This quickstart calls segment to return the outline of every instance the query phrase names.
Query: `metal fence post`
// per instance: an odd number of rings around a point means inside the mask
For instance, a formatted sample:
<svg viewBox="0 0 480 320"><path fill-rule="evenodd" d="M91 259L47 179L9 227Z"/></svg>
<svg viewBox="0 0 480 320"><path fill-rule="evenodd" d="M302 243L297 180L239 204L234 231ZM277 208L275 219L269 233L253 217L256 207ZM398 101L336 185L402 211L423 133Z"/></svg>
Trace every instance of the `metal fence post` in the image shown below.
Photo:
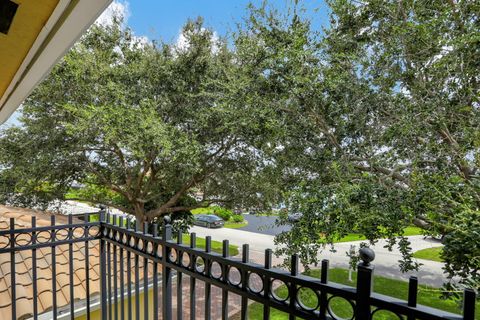
<svg viewBox="0 0 480 320"><path fill-rule="evenodd" d="M319 318L323 320L327 318L328 298L328 294L322 288L320 295L320 299L319 303L320 305ZM321 283L323 284L327 284L328 282L329 261L325 259L321 261Z"/></svg>
<svg viewBox="0 0 480 320"><path fill-rule="evenodd" d="M375 259L375 254L373 250L365 247L366 248L361 248L359 252L361 261L359 264L357 270L357 289L356 308L355 312L356 316L355 318L359 320L369 320L371 312L370 309L370 297L372 292L373 284L373 273L374 267L370 263Z"/></svg>
<svg viewBox="0 0 480 320"><path fill-rule="evenodd" d="M164 224L162 230L162 258L163 262L162 267L162 288L163 286L162 299L163 303L162 305L163 319L168 320L172 319L172 275L171 268L166 265L170 258L170 249L166 243L172 239L172 231L171 220L169 216L164 216Z"/></svg>
<svg viewBox="0 0 480 320"><path fill-rule="evenodd" d="M475 313L476 295L475 291L469 288L464 290L463 312L463 316L464 320L473 320L475 317Z"/></svg>
<svg viewBox="0 0 480 320"><path fill-rule="evenodd" d="M104 233L105 227L103 224L105 221L105 214L102 210L100 213L100 222L102 223L100 227L100 231L103 237L100 240L100 269L101 277L100 275L101 289L101 315L103 320L107 320L107 286L106 277L107 279L106 272L106 242L104 239L105 234Z"/></svg>

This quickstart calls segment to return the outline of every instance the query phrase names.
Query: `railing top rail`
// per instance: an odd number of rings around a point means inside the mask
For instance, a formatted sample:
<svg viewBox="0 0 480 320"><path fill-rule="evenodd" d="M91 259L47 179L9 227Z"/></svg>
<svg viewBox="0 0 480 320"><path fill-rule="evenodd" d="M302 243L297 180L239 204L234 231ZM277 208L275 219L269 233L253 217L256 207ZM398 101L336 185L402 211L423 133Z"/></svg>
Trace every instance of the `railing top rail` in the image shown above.
<svg viewBox="0 0 480 320"><path fill-rule="evenodd" d="M35 232L38 233L45 231L60 230L66 230L70 228L74 229L81 228L96 226L98 227L101 226L101 222L81 222L83 223L60 224L48 226L30 227L26 228L17 228L6 230L0 230L0 236L11 235L23 234Z"/></svg>

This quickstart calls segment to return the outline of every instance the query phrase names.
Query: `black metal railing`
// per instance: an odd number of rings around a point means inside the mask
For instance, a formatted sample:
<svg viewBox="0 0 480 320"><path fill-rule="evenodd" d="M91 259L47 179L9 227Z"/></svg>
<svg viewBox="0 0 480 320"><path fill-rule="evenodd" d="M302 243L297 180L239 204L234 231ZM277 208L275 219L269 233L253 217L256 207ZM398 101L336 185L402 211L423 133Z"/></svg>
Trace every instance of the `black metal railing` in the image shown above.
<svg viewBox="0 0 480 320"><path fill-rule="evenodd" d="M90 222L86 215L85 222L74 223L70 217L67 225L56 225L52 216L51 226L37 227L33 218L31 228L16 229L12 219L10 230L0 231L0 237L8 237L8 244L0 249L0 254L10 254L11 308L12 319L17 317L15 253L24 250L32 250L33 305L32 318L38 319L37 300L36 249L51 248L52 286L52 319L64 316L73 319L77 316L73 274L74 251L72 246L76 243L84 243L85 252L86 290L85 319L93 319L96 311L101 319L203 319L219 318L226 319L234 313L241 319L247 319L250 302L260 303L264 307L259 319L270 319L271 310L276 309L287 314L290 319L341 319L333 312L332 301L340 297L351 306L353 313L352 319L372 319L382 310L388 311L403 319L474 319L476 296L473 290L465 289L462 315L450 313L416 304L418 280L413 276L409 281L408 299L404 301L373 292L373 267L370 263L373 258L372 251L362 250L362 262L358 266L356 287L351 287L328 281L328 261L322 261L320 279L299 274L299 260L297 255L292 255L290 271L272 267L272 250L266 250L264 264L260 265L249 260L249 245L243 245L241 258L229 257L229 241L224 239L222 254L212 252L211 238L206 236L204 249L197 248L195 233L190 234L189 243L184 245L182 233L174 235L168 218L160 228L146 223L142 226L122 217L102 214L99 222ZM68 245L69 267L69 302L62 315L56 302L58 294L56 276L56 249L63 245ZM97 240L99 256L90 259L99 259L100 284L98 310L90 306L89 261L88 243ZM307 291L313 295L315 303L304 304L301 293ZM27 235L31 240L27 243L18 244L19 234ZM274 290L282 285L289 294L278 296ZM45 231L51 235L44 239L38 236Z"/></svg>

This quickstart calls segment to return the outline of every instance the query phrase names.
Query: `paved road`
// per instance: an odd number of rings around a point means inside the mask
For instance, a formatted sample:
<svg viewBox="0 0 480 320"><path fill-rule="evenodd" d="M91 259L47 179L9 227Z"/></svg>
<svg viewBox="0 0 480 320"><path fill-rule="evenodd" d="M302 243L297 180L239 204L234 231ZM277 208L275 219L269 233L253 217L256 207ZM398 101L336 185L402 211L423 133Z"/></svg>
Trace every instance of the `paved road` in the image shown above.
<svg viewBox="0 0 480 320"><path fill-rule="evenodd" d="M390 252L385 248L386 240L380 240L376 245L371 247L375 251L376 257L373 263L375 266L375 273L383 276L400 279L407 279L411 275L416 275L421 284L427 284L439 286L446 280L443 274L443 263L419 259L417 260L423 264L418 272L412 273L401 273L398 267L398 262L401 258L400 252L396 249ZM220 241L227 238L231 244L240 246L246 243L250 245L251 256L254 261L258 263L263 263L263 254L266 248L275 248L274 239L272 235L261 234L237 229L229 229L225 228L217 229L208 229L201 227L191 227L190 232L196 232L198 236L203 237L210 235L215 240ZM348 268L348 258L345 253L349 250L351 243L357 245L362 241L355 241L335 244L336 252L331 252L328 248L318 255L320 259L329 259L331 267L337 267ZM437 241L429 239L424 239L423 236L413 236L409 238L411 242L411 246L414 251L432 247L435 247L440 245ZM281 258L275 259L275 263L279 263Z"/></svg>
<svg viewBox="0 0 480 320"><path fill-rule="evenodd" d="M245 231L255 232L257 233L275 236L281 232L290 230L290 226L275 226L276 216L259 216L255 215L245 214L244 217L248 222L248 225L238 229Z"/></svg>

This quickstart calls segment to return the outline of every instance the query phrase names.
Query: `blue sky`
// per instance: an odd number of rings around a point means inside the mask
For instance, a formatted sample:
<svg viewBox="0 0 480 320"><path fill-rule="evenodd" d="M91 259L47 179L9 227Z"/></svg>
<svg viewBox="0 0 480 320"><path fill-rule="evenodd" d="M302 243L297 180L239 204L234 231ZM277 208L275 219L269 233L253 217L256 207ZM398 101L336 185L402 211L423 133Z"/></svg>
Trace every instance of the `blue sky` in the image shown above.
<svg viewBox="0 0 480 320"><path fill-rule="evenodd" d="M160 39L167 42L175 41L178 37L179 31L188 18L194 18L200 16L204 17L207 26L212 28L220 35L224 35L229 29L234 28L235 22L240 22L243 17L247 14L246 7L249 2L260 5L263 0L152 0L130 0L122 2L126 5L128 17L127 23L134 31L137 36L146 36L151 39ZM323 0L303 0L304 5L307 10L306 14L312 18L314 28L320 30L322 25L328 25L328 15L327 6ZM281 11L285 11L288 3L292 0L270 0L269 3L277 8Z"/></svg>

